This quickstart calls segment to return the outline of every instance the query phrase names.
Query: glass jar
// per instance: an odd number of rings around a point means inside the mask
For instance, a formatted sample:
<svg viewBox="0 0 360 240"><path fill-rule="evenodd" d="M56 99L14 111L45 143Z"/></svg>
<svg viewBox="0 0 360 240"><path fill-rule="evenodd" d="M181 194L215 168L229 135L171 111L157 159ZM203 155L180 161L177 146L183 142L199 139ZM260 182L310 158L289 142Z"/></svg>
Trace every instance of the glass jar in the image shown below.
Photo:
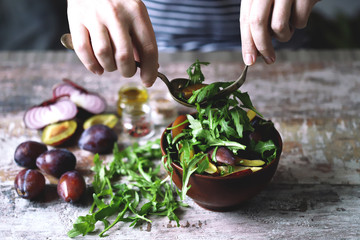
<svg viewBox="0 0 360 240"><path fill-rule="evenodd" d="M154 133L154 128L151 117L151 109L150 105L146 102L146 103L137 104L139 103L126 104L122 111L122 119L123 133L128 136L135 138L145 138L151 137Z"/></svg>
<svg viewBox="0 0 360 240"><path fill-rule="evenodd" d="M143 87L141 83L130 82L125 84L119 89L118 95L117 110L119 117L120 115L121 118L123 109L125 108L127 104L142 104L148 102L149 95L147 89Z"/></svg>
<svg viewBox="0 0 360 240"><path fill-rule="evenodd" d="M118 115L121 117L123 134L127 137L138 138L147 138L151 137L154 133L154 128L153 123L151 117L151 108L148 101L149 95L147 89L143 87L141 83L131 82L123 85L120 89L118 93L119 99L118 97L117 109Z"/></svg>
<svg viewBox="0 0 360 240"><path fill-rule="evenodd" d="M156 90L154 90L150 92L150 96L149 101L152 107L152 119L155 125L162 126L166 126L170 124L170 123L174 121L178 114L177 111L176 103L172 98L168 92L164 91Z"/></svg>

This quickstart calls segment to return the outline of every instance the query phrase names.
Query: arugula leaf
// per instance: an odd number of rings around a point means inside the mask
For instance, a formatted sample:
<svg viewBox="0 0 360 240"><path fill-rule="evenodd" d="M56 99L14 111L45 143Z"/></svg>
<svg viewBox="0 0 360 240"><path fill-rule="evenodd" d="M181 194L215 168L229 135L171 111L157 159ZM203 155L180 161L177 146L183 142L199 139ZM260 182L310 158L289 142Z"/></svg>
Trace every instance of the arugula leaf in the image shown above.
<svg viewBox="0 0 360 240"><path fill-rule="evenodd" d="M187 115L190 125L189 123L189 128L192 129L192 138L191 142L195 143L202 142L201 146L197 146L201 149L205 151L208 148L212 146L226 146L234 150L240 150L238 149L245 150L245 146L244 145L239 143L239 142L232 141L228 139L217 138L215 134L210 130L204 127L201 121L197 119L190 115ZM233 133L236 131L232 128L229 127L222 131L228 132L232 132ZM221 124L223 128L224 127L223 118L221 118L219 122L219 127ZM182 144L186 144L187 140L183 141L181 141Z"/></svg>
<svg viewBox="0 0 360 240"><path fill-rule="evenodd" d="M276 156L277 152L277 147L272 140L269 140L265 142L261 141L258 141L256 144L253 140L250 145L252 150L260 154L262 158L263 159L267 161L268 163L272 161Z"/></svg>
<svg viewBox="0 0 360 240"><path fill-rule="evenodd" d="M98 155L94 155L94 166L92 169L95 173L92 185L94 186L93 203L88 214L84 216L79 216L73 225L73 228L68 232L68 236L73 238L79 235L85 235L95 230L95 224L99 221L104 222L104 227L99 236L104 237L106 232L119 222L129 222L131 227L136 225L141 221L146 221L151 222L150 215L159 215L166 216L171 220L175 220L179 227L179 219L174 212L181 206L186 206L174 198L174 190L167 178L164 180L159 177L160 165L156 167L152 159L160 159L161 153L159 145L160 140L158 139L142 146L135 144L120 152L116 144L113 153L113 160L105 166L100 160ZM119 176L126 179L126 183L118 183L114 181ZM112 216L116 216L115 220L112 220Z"/></svg>
<svg viewBox="0 0 360 240"><path fill-rule="evenodd" d="M88 232L92 232L95 228L95 225L96 221L93 214L92 216L90 213L90 215L82 216L77 219L73 226L73 229L68 232L68 236L72 238L82 234L83 236L87 234Z"/></svg>
<svg viewBox="0 0 360 240"><path fill-rule="evenodd" d="M203 153L199 153L195 155L187 161L182 161L180 164L183 169L182 186L182 188L180 197L183 201L185 199L187 191L192 187L188 185L190 178L190 177L198 168L197 164L203 159Z"/></svg>
<svg viewBox="0 0 360 240"><path fill-rule="evenodd" d="M213 95L219 91L220 91L220 89L224 88L230 85L231 85L232 82L214 82L214 83L207 85L199 89L194 91L192 96L188 99L188 102L191 104L203 102L209 96Z"/></svg>
<svg viewBox="0 0 360 240"><path fill-rule="evenodd" d="M195 60L197 61L191 65L187 70L187 73L190 79L190 85L201 83L205 80L204 76L201 70L201 65L206 65L204 66L211 64L208 62L200 62L199 60Z"/></svg>
<svg viewBox="0 0 360 240"><path fill-rule="evenodd" d="M222 133L224 133L227 138L236 137L238 133L231 125L231 121L229 120L227 120L223 118L223 119L220 120L219 123L221 127Z"/></svg>
<svg viewBox="0 0 360 240"><path fill-rule="evenodd" d="M208 168L209 164L209 159L205 153L200 161L199 161L198 165L197 170L196 170L198 174L201 174L202 173Z"/></svg>
<svg viewBox="0 0 360 240"><path fill-rule="evenodd" d="M194 138L196 138L202 134L205 134L206 136L206 133L204 133L204 130L200 121L196 119L192 116L191 115L187 115L187 118L189 122L189 128L193 129L192 130L192 134Z"/></svg>
<svg viewBox="0 0 360 240"><path fill-rule="evenodd" d="M233 91L233 95L237 98L242 102L244 107L252 110L261 117L263 117L256 109L253 105L251 100L247 92L243 93L239 91L235 91L234 93Z"/></svg>

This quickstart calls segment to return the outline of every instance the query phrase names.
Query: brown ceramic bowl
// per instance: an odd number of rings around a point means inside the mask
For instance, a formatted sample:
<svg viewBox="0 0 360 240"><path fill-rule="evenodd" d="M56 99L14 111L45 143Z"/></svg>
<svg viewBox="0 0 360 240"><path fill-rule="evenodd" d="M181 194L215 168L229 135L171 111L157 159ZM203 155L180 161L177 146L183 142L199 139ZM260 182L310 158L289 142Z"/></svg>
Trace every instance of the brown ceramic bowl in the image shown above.
<svg viewBox="0 0 360 240"><path fill-rule="evenodd" d="M206 209L214 211L228 211L240 206L244 202L250 199L262 191L271 180L276 171L282 150L282 140L278 131L274 127L271 133L271 138L279 148L276 158L269 164L259 171L244 174L235 176L229 175L225 177L196 174L192 174L189 180L191 187L186 194L191 198L200 206ZM177 163L172 163L173 171L172 179L176 186L180 189L182 188L182 177L183 169ZM162 154L166 155L167 142L165 132L169 130L165 130L161 137L161 146Z"/></svg>

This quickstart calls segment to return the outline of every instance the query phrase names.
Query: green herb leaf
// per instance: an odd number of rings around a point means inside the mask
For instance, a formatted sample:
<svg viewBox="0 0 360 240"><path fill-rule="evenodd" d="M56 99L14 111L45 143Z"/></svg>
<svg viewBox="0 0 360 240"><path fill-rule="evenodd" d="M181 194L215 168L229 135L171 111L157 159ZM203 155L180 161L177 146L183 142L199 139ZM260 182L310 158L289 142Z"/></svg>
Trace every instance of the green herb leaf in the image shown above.
<svg viewBox="0 0 360 240"><path fill-rule="evenodd" d="M210 63L208 62L201 62L198 60L196 60L196 62L190 66L187 70L188 75L191 81L190 85L201 83L204 81L204 76L201 70L201 65L207 65Z"/></svg>
<svg viewBox="0 0 360 240"><path fill-rule="evenodd" d="M261 141L259 141L255 144L252 140L251 145L252 150L260 154L262 158L266 160L268 163L272 161L276 156L277 151L277 147L276 146L272 140L269 140L265 142Z"/></svg>
<svg viewBox="0 0 360 240"><path fill-rule="evenodd" d="M199 103L203 102L208 97L213 95L218 92L223 88L227 87L227 86L231 85L231 82L215 82L201 88L193 92L193 94L188 100L188 101L190 104Z"/></svg>
<svg viewBox="0 0 360 240"><path fill-rule="evenodd" d="M182 187L181 194L180 196L182 200L184 200L186 196L187 191L192 187L189 185L190 176L198 169L197 165L203 157L203 153L199 153L195 155L192 158L187 161L182 161L181 166L183 168Z"/></svg>
<svg viewBox="0 0 360 240"><path fill-rule="evenodd" d="M166 216L171 220L175 220L179 227L179 220L174 211L180 207L185 205L180 202L173 196L175 192L169 181L159 178L160 165L156 166L152 159L161 159L161 153L159 145L160 140L158 139L142 146L135 144L120 152L115 144L113 154L113 160L105 166L100 160L98 155L94 155L94 165L93 170L95 174L93 182L94 190L93 197L94 201L87 216L79 216L73 225L73 229L68 232L68 237L75 237L79 235L85 235L95 230L95 224L99 221L104 223L104 227L99 236L104 237L106 232L119 222L129 222L131 227L136 225L141 221L151 221L149 217L152 215L162 215ZM126 180L126 183L120 183L113 181L120 176ZM113 216L117 217L113 220Z"/></svg>
<svg viewBox="0 0 360 240"><path fill-rule="evenodd" d="M206 154L204 154L201 160L198 164L197 170L196 170L198 174L201 174L202 173L208 168L209 164L209 160Z"/></svg>
<svg viewBox="0 0 360 240"><path fill-rule="evenodd" d="M242 102L244 107L248 109L250 109L252 110L260 116L263 117L256 109L253 105L247 92L243 93L239 91L236 91L233 93L235 97L236 97Z"/></svg>

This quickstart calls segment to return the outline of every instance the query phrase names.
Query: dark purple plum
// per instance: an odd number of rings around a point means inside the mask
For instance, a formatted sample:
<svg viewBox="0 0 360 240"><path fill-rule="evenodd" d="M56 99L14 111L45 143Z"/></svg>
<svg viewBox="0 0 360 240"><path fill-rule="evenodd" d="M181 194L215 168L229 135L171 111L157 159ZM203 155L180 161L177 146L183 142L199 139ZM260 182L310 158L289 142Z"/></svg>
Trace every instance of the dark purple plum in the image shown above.
<svg viewBox="0 0 360 240"><path fill-rule="evenodd" d="M42 173L36 170L32 169L22 169L17 175L14 182L14 186L17 193L20 197L27 199L32 199L40 195L44 189L45 187L45 178Z"/></svg>
<svg viewBox="0 0 360 240"><path fill-rule="evenodd" d="M236 163L236 159L234 155L228 148L224 147L219 147L216 152L216 162L224 164L233 165L237 164ZM212 155L215 148L213 148L208 151L208 155L209 159L212 159Z"/></svg>
<svg viewBox="0 0 360 240"><path fill-rule="evenodd" d="M44 172L57 178L58 178L63 174L68 171L74 170L76 165L76 159L75 155L71 152L65 149L53 149L48 151L47 151L42 154L37 158L36 163L37 167Z"/></svg>
<svg viewBox="0 0 360 240"><path fill-rule="evenodd" d="M58 194L64 201L69 202L75 202L79 200L84 193L86 189L86 185L85 181L83 177L80 173L75 170L71 171L69 171L63 174L60 178L57 186L57 190Z"/></svg>
<svg viewBox="0 0 360 240"><path fill-rule="evenodd" d="M48 150L47 146L44 144L39 142L33 141L27 141L18 145L15 151L14 155L14 159L16 163L20 166L31 169L35 169L37 167L36 165L36 161L37 157Z"/></svg>
<svg viewBox="0 0 360 240"><path fill-rule="evenodd" d="M82 134L80 138L78 143L80 148L91 152L93 153L104 154L110 153L113 149L114 145L117 141L118 136L114 130L104 125L98 124L99 125L94 125L86 129Z"/></svg>

